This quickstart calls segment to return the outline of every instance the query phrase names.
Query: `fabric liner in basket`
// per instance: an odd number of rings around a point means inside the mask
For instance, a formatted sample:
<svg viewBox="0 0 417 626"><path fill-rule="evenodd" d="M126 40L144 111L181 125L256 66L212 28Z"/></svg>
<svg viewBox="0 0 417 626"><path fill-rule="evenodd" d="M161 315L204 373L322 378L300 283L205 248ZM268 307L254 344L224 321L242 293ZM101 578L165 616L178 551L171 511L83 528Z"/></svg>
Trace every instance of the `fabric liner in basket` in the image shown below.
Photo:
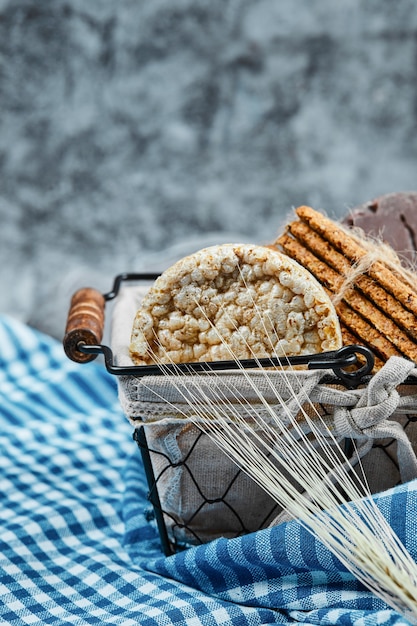
<svg viewBox="0 0 417 626"><path fill-rule="evenodd" d="M119 397L123 411L135 429L144 425L168 537L173 544L199 544L220 537L235 537L282 521L287 517L271 498L212 442L209 437L186 418L191 410L182 395L193 382L191 374L180 376L182 390L178 392L179 379L161 375L141 377L131 375L118 377ZM308 411L309 404L305 399L311 400L335 438L341 443L347 438L354 439L372 494L417 477L417 423L417 387L401 385L407 377L416 375L414 364L394 356L371 380L366 387L354 390L319 383L325 372L317 370L288 371L284 377L280 371L269 372L268 376L294 416L300 411L289 390L288 377ZM112 310L111 343L116 365L133 366L128 349L134 317L147 287L122 287ZM199 375L199 385L204 379L205 391L215 399L229 393L230 385L251 403L257 415L263 410L258 398L242 373L238 371ZM269 385L264 384L261 372L252 369L250 374L270 406L282 413L282 409ZM172 406L179 407L181 415L173 410ZM357 455L350 460L356 463Z"/></svg>

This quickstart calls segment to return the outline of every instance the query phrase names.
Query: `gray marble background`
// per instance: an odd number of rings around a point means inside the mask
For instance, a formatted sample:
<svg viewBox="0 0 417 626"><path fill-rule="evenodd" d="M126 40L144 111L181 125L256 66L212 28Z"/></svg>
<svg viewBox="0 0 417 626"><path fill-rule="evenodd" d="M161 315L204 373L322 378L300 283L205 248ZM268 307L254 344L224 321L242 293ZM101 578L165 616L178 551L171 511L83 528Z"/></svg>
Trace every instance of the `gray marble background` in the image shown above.
<svg viewBox="0 0 417 626"><path fill-rule="evenodd" d="M338 218L352 207L385 192L416 190L417 124L417 4L412 0L116 0L0 0L0 309L60 338L71 292L86 283L108 291L117 272L161 268L187 252L218 241L270 241L298 204L308 204Z"/></svg>

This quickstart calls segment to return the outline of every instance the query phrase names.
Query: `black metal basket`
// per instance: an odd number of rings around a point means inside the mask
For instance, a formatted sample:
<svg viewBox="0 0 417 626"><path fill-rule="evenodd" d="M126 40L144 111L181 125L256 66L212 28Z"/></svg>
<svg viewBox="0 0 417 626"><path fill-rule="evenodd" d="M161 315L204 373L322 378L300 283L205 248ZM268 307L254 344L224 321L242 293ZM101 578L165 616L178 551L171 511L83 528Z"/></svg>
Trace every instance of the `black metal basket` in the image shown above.
<svg viewBox="0 0 417 626"><path fill-rule="evenodd" d="M227 501L227 496L234 482L242 479L242 470L237 467L227 484L223 485L215 498L205 492L194 475L190 462L193 454L197 454L204 434L197 429L186 455L180 461L171 459L168 455L149 445L145 428L139 416L132 435L141 452L148 485L148 498L152 506L164 554L169 555L188 546L181 538L184 528L192 538L194 544L202 543L206 540L193 530L193 523L197 517L205 514L205 510L220 501L229 508L236 521L235 537L268 526L275 516L277 506L272 500L264 511L256 528L248 527L237 509ZM116 298L123 283L137 283L153 281L159 275L152 273L125 273L116 277L111 291L103 295L93 289L80 290L74 296L71 303L64 342L64 349L70 359L81 363L89 361L103 354L105 366L109 373L118 377L130 377L141 378L147 376L166 375L172 369L172 373L188 375L198 372L236 370L236 361L199 362L176 365L121 366L116 363L111 347L101 344L104 324L104 311L106 303ZM368 383L371 377L374 364L373 354L368 348L358 345L349 345L335 351L325 353L282 358L250 359L239 361L239 368L275 367L304 365L309 370L323 370L322 384L341 386L347 389L355 389ZM159 491L159 485L168 467L170 472L180 467L182 472L186 472L190 482L199 494L201 502L187 519L180 521L162 506ZM374 445L396 465L395 454L391 453L395 445L393 440L378 442ZM155 459L163 454L164 470L155 474ZM417 417L407 415L402 424L405 430ZM345 439L345 451L349 454L351 441ZM416 384L413 377L407 383ZM170 531L166 530L169 519Z"/></svg>

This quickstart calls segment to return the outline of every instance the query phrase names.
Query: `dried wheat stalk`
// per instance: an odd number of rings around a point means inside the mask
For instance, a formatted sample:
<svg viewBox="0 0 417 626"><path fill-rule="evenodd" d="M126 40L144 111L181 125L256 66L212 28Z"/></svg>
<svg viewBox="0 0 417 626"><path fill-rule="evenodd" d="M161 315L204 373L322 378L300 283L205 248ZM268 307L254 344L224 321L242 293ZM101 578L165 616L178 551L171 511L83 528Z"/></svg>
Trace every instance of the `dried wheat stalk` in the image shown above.
<svg viewBox="0 0 417 626"><path fill-rule="evenodd" d="M322 435L325 425L317 412L304 410L308 398L300 398L298 389L290 389L299 404L299 410L314 437L306 436L304 427L286 409L286 405L278 396L282 411L280 416L264 399L259 385L247 370L243 370L237 361L236 365L260 402L268 419L259 415L253 416L253 407L236 391L229 389L228 398L221 395L216 403L204 390L202 374L195 374L192 383L184 387L180 375L169 373L173 385L193 410L193 417L187 416L213 439L223 451L246 472L285 509L296 518L319 540L372 592L413 623L417 623L417 566L372 499L365 478L353 481L345 469L353 467L330 432ZM261 367L263 384L273 388L270 371ZM164 368L161 358L154 354L154 359ZM236 357L224 341L231 358ZM264 320L265 330L270 326L270 320ZM176 406L172 409L178 414L182 410ZM284 368L281 375L286 376Z"/></svg>

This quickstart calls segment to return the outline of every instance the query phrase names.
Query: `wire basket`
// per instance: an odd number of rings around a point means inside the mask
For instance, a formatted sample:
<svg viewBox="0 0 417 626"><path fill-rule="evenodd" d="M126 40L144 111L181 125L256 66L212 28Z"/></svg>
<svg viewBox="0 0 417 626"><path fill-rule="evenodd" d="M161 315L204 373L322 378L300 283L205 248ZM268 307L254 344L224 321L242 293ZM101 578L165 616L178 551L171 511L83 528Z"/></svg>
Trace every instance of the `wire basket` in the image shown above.
<svg viewBox="0 0 417 626"><path fill-rule="evenodd" d="M262 529L285 519L285 511L213 443L209 436L192 423L169 414L177 385L170 386L170 366L134 366L130 360L128 346L134 316L149 283L157 278L157 274L137 273L116 276L112 291L103 295L91 288L79 290L72 298L64 341L65 353L75 362L86 363L102 353L107 370L117 377L122 408L133 427L133 436L140 450L148 484L148 494L164 553L170 555L189 546L204 543L221 536L231 538ZM305 366L304 371L290 371L305 386L322 418L334 430L336 419L334 397L354 403L375 377L371 374L374 362L372 353L366 347L353 345L328 353L278 359L246 360L239 362L239 367L256 376L258 367ZM417 398L414 394L415 376L407 376L398 387L401 399L400 406L390 417L399 433L388 437L377 436L385 431L376 430L372 440L365 434L362 442L365 452L361 462L373 493L392 487L409 477L401 462L399 452L405 448L417 449ZM208 385L218 385L233 376L236 386L244 384L238 378L242 370L236 371L235 360L206 363L188 363L175 366L171 373L186 388L188 378L199 374ZM102 344L105 305L112 300L111 347ZM345 424L336 434L346 454L353 459L355 455L349 430ZM278 368L276 385L280 385ZM285 395L284 386L279 392Z"/></svg>

